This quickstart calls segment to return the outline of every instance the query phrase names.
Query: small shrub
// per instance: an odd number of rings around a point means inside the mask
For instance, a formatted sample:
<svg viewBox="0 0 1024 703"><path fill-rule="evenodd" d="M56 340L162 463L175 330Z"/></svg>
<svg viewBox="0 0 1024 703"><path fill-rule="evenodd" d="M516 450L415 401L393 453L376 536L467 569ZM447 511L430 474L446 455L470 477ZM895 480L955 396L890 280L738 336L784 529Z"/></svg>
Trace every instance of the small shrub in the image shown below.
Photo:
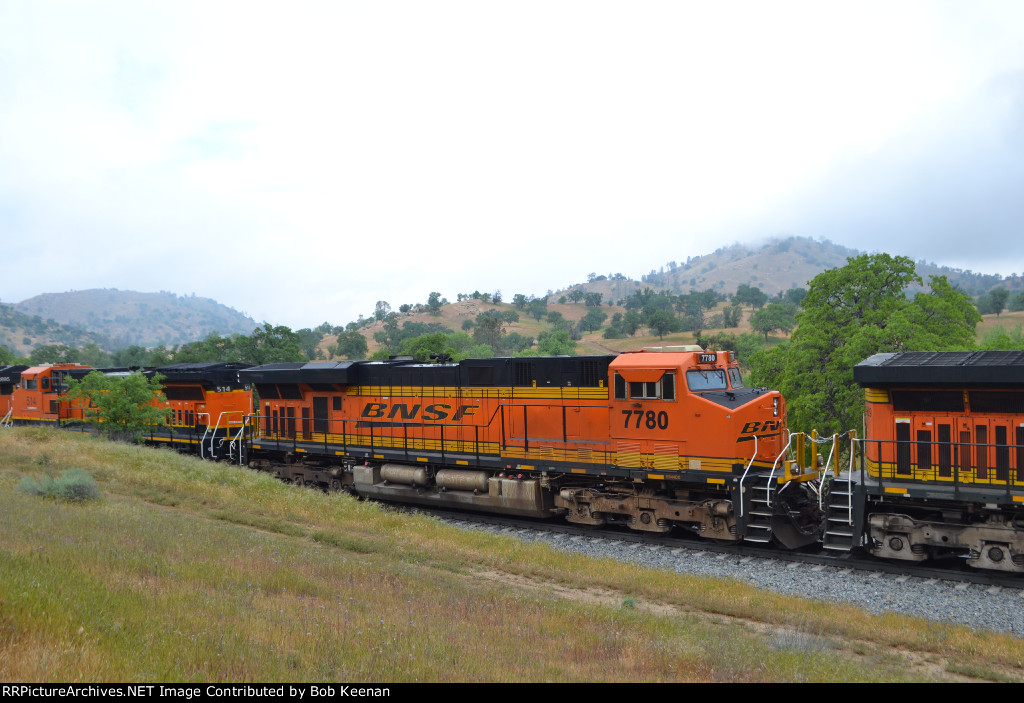
<svg viewBox="0 0 1024 703"><path fill-rule="evenodd" d="M632 597L626 597L622 602L621 607L625 609L630 609L635 608L637 604L636 600Z"/></svg>
<svg viewBox="0 0 1024 703"><path fill-rule="evenodd" d="M99 490L95 481L89 472L80 468L73 468L61 472L57 478L50 476L39 479L28 477L23 478L18 487L21 492L25 494L78 502L99 498Z"/></svg>
<svg viewBox="0 0 1024 703"><path fill-rule="evenodd" d="M789 650L809 654L816 654L829 649L829 641L802 622L790 628L784 628L776 630L771 634L770 639L771 646L777 650Z"/></svg>

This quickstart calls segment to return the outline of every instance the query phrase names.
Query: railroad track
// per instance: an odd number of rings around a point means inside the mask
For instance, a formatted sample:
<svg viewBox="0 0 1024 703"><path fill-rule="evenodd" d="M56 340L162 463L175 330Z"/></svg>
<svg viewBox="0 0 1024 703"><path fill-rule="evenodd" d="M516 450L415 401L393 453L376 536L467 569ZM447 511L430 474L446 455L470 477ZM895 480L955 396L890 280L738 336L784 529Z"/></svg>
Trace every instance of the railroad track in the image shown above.
<svg viewBox="0 0 1024 703"><path fill-rule="evenodd" d="M564 523L536 521L504 516L393 506L397 510L434 516L450 524L471 528L475 527L504 528L509 534L522 536L559 535L571 540L602 540L634 545L638 548L703 552L741 560L759 560L779 562L796 569L800 564L811 569L833 568L870 577L888 576L899 583L914 579L926 582L946 582L978 585L995 594L1004 589L1024 596L1024 576L972 570L955 560L948 560L940 565L926 565L887 562L854 553L837 555L819 549L787 552L749 544L722 544L700 539L648 534L613 528L597 528Z"/></svg>

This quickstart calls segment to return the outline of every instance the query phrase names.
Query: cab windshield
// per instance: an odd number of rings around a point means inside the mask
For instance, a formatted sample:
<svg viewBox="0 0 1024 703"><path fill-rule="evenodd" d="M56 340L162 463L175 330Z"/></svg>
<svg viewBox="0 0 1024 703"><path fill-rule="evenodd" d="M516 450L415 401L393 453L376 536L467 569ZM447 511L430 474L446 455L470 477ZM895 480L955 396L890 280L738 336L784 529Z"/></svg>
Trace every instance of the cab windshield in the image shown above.
<svg viewBox="0 0 1024 703"><path fill-rule="evenodd" d="M690 390L696 392L715 390L723 390L728 388L725 369L698 369L687 371L687 383Z"/></svg>

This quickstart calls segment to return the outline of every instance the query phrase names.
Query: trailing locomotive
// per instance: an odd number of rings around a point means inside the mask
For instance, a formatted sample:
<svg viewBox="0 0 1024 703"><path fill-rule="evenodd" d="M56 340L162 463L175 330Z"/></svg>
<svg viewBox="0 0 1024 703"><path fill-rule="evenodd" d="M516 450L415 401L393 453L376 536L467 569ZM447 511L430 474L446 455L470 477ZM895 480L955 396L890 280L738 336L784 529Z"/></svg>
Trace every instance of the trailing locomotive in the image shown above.
<svg viewBox="0 0 1024 703"><path fill-rule="evenodd" d="M253 414L252 391L239 383L238 372L249 365L236 363L194 363L170 365L145 372L148 377L160 374L165 398L161 405L168 410L168 424L150 428L143 438L150 443L165 445L211 458L230 458L244 463L248 427ZM66 396L69 379L80 380L95 370L108 375L123 375L134 372L128 369L96 369L71 362L52 365L0 367L0 425L23 424L58 426L85 429L83 408L70 401Z"/></svg>
<svg viewBox="0 0 1024 703"><path fill-rule="evenodd" d="M958 556L976 568L1024 573L1024 351L978 351L974 352L916 352L876 354L855 367L854 378L866 391L865 438L854 442L856 462L851 462L851 470L833 483L823 544L826 548L843 550L863 545L872 555L893 560L922 561L931 557Z"/></svg>
<svg viewBox="0 0 1024 703"><path fill-rule="evenodd" d="M68 378L80 379L95 369L74 363L32 366L21 365L0 367L0 425L19 424L31 424L57 426L66 421L83 419L81 409L70 404L65 396L68 386ZM110 370L115 372L124 370Z"/></svg>
<svg viewBox="0 0 1024 703"><path fill-rule="evenodd" d="M787 445L784 400L775 390L744 388L736 359L728 352L707 352L697 347L672 347L608 356L471 359L452 364L422 364L411 361L278 363L240 370L240 381L257 389L260 420L250 448L254 464L274 469L286 479L380 499L540 517L562 515L568 521L590 525L620 523L638 530L665 533L675 525L720 541L777 541L789 549L817 541L821 514L806 485L818 472L793 473L793 464L778 461Z"/></svg>
<svg viewBox="0 0 1024 703"><path fill-rule="evenodd" d="M238 380L238 373L250 365L241 363L181 363L146 371L147 376L160 375L169 416L167 426L153 427L143 438L148 442L194 452L203 458L226 459L245 464L250 423L253 418L254 406L252 389Z"/></svg>

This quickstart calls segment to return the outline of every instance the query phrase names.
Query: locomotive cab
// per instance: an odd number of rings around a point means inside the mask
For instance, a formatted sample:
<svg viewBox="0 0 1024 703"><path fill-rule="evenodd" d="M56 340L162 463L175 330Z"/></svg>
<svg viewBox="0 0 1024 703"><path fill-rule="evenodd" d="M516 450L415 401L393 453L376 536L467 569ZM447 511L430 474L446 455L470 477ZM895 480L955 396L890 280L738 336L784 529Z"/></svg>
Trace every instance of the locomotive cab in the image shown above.
<svg viewBox="0 0 1024 703"><path fill-rule="evenodd" d="M62 363L52 365L48 364L26 368L22 367L17 382L11 384L12 391L9 397L10 420L34 424L57 424L60 420L80 419L81 411L71 407L63 396L67 390L67 378L72 377L82 377L93 369L76 363Z"/></svg>
<svg viewBox="0 0 1024 703"><path fill-rule="evenodd" d="M611 363L610 435L616 441L620 465L676 471L686 470L732 473L737 463L757 462L759 466L772 464L783 447L784 403L779 393L762 389L748 389L743 386L738 362L732 352L709 352L695 346L645 349L643 353L623 353Z"/></svg>

